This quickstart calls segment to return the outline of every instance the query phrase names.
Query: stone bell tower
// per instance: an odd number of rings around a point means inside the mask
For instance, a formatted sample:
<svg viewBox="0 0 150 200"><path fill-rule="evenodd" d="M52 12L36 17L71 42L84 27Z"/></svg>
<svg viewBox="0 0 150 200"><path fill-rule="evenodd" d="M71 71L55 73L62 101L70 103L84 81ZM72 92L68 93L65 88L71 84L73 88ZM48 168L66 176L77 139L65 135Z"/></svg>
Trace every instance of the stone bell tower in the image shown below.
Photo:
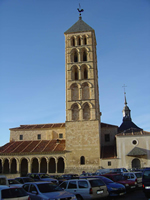
<svg viewBox="0 0 150 200"><path fill-rule="evenodd" d="M98 76L97 65L96 42L95 31L87 24L82 20L81 13L77 22L64 33L65 37L65 53L66 90L66 151L68 152L66 155L66 164L65 168L67 173L72 172L81 173L83 170L86 171L96 170L100 165L100 116L99 99Z"/></svg>

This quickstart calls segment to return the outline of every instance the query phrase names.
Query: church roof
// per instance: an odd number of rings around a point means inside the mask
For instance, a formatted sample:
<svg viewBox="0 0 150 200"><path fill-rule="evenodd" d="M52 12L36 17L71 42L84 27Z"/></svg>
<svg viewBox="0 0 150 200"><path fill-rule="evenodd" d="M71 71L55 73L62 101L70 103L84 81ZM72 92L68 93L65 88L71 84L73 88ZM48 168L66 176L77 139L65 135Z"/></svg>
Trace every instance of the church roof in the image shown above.
<svg viewBox="0 0 150 200"><path fill-rule="evenodd" d="M39 129L54 128L58 128L65 127L65 123L52 123L50 124L39 124L25 125L20 125L20 127L10 128L10 130L25 129Z"/></svg>
<svg viewBox="0 0 150 200"><path fill-rule="evenodd" d="M128 156L140 156L147 155L147 151L148 150L144 149L138 147L134 147L127 155Z"/></svg>
<svg viewBox="0 0 150 200"><path fill-rule="evenodd" d="M142 130L134 128L130 128L122 132L117 134L116 136L134 136L132 135L136 136L135 135L139 136L143 136L147 135L150 136L150 132L144 131L141 129Z"/></svg>
<svg viewBox="0 0 150 200"><path fill-rule="evenodd" d="M65 152L65 140L36 140L32 141L13 141L6 144L4 146L0 147L0 155L5 154L25 154L44 153L42 154L49 153L56 153Z"/></svg>
<svg viewBox="0 0 150 200"><path fill-rule="evenodd" d="M119 128L118 129L119 133L120 132L130 129L138 129L139 131L142 130L144 130L140 128L130 120L123 120L123 121Z"/></svg>
<svg viewBox="0 0 150 200"><path fill-rule="evenodd" d="M66 31L65 34L70 33L82 32L89 31L94 31L94 29L84 22L80 16L79 19L79 20Z"/></svg>

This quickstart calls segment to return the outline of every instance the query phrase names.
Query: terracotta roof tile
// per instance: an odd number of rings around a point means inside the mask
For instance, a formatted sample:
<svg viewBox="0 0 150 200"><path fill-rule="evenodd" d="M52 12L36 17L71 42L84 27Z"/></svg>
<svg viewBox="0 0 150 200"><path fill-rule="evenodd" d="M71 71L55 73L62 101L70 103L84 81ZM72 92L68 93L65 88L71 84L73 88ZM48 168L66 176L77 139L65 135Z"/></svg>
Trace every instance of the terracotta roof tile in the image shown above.
<svg viewBox="0 0 150 200"><path fill-rule="evenodd" d="M10 128L10 130L25 129L34 129L49 128L54 128L65 127L65 123L54 123L52 124L40 124L26 125L20 125L20 127Z"/></svg>
<svg viewBox="0 0 150 200"><path fill-rule="evenodd" d="M65 151L65 140L60 140L59 144L57 141L58 140L39 140L37 141L20 141L10 142L1 147L0 148L0 154L5 154L16 153L18 154L23 153L39 153L54 152Z"/></svg>
<svg viewBox="0 0 150 200"><path fill-rule="evenodd" d="M150 135L150 132L145 131L133 128L129 128L131 129L127 129L127 130L116 135L117 136L127 136L140 135L142 136L143 134L143 136L148 135Z"/></svg>

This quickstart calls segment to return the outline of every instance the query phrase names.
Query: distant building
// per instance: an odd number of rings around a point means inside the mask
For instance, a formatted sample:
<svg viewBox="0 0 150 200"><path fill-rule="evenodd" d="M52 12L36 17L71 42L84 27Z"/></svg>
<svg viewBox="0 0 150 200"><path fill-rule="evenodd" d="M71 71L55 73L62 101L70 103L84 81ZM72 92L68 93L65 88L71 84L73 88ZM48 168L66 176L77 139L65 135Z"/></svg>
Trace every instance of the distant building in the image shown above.
<svg viewBox="0 0 150 200"><path fill-rule="evenodd" d="M19 174L24 175L31 172L62 173L67 173L72 172L81 174L84 171L95 171L100 168L114 168L118 167L135 168L145 167L150 165L149 157L150 158L149 148L150 140L150 132L144 131L133 123L131 119L129 106L128 108L125 95L125 105L123 111L123 122L120 127L101 122L101 115L99 103L98 73L97 68L96 39L94 28L92 28L82 20L81 16L79 16L79 20L64 33L65 34L66 84L66 123L23 125L10 129L10 142L1 147L0 148L0 172L16 176Z"/></svg>

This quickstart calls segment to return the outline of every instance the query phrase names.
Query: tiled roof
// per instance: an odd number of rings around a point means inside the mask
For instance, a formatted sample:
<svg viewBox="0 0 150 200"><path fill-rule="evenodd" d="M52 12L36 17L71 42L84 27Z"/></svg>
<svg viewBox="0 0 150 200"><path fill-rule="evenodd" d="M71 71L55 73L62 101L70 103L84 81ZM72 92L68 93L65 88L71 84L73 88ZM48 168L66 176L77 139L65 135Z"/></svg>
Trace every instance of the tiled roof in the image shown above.
<svg viewBox="0 0 150 200"><path fill-rule="evenodd" d="M123 120L123 122L122 123L118 129L119 132L122 132L128 129L132 128L142 130L144 130L140 128L134 123L130 120Z"/></svg>
<svg viewBox="0 0 150 200"><path fill-rule="evenodd" d="M65 152L65 140L38 140L34 141L13 141L8 143L1 147L0 148L0 155L3 154L8 154L12 153L14 154L31 153L48 153L52 152L53 153Z"/></svg>
<svg viewBox="0 0 150 200"><path fill-rule="evenodd" d="M145 131L134 128L131 128L127 130L116 135L117 136L129 136L138 135L142 136L143 134L143 136L148 135L150 136L150 132Z"/></svg>
<svg viewBox="0 0 150 200"><path fill-rule="evenodd" d="M50 124L37 124L33 125L35 124L31 125L20 125L20 127L12 128L9 129L11 130L26 129L39 129L52 128L56 128L65 127L65 123L54 123Z"/></svg>
<svg viewBox="0 0 150 200"><path fill-rule="evenodd" d="M83 32L88 31L94 31L94 29L92 28L82 20L81 16L79 19L79 20L66 31L65 34L68 33L70 33Z"/></svg>
<svg viewBox="0 0 150 200"><path fill-rule="evenodd" d="M147 155L147 150L142 148L136 147L135 147L126 155L131 156L143 156Z"/></svg>
<svg viewBox="0 0 150 200"><path fill-rule="evenodd" d="M104 159L113 158L117 158L116 150L116 146L114 145L110 145L112 146L102 146L101 149L101 158Z"/></svg>

